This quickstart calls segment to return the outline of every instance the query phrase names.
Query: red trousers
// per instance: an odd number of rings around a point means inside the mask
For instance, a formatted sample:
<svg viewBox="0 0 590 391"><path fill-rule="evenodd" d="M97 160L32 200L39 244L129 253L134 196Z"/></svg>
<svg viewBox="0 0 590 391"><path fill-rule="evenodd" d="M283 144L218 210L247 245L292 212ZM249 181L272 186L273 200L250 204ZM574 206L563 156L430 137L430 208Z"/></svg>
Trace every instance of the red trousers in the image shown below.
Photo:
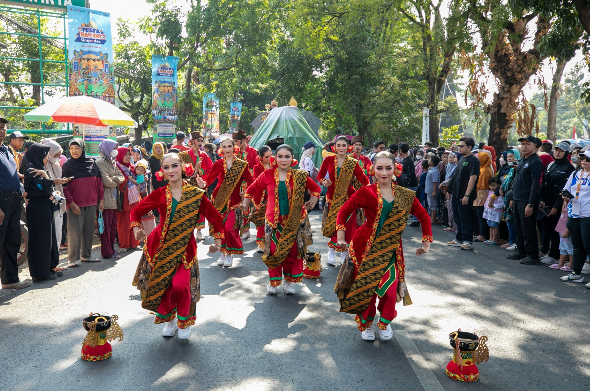
<svg viewBox="0 0 590 391"><path fill-rule="evenodd" d="M232 210L223 215L224 219L225 239L222 240L222 244L221 251L226 254L243 254L244 252L239 230L234 228L236 220L236 215L235 210Z"/></svg>
<svg viewBox="0 0 590 391"><path fill-rule="evenodd" d="M398 277L381 298L375 293L372 298L367 309L366 309L360 314L355 316L355 321L357 322L359 331L363 331L370 327L374 319L377 309L380 313L378 324L379 329L385 329L390 322L397 316L397 312L395 308L396 304L397 288L399 281ZM376 305L377 300L379 297L379 303Z"/></svg>
<svg viewBox="0 0 590 391"><path fill-rule="evenodd" d="M345 225L346 229L345 234L345 239L347 243L350 243L356 230L358 229L357 223L356 214L353 214L347 221ZM342 250L340 247L336 246L337 242L337 237L336 232L332 237L328 243L328 246L337 250L338 251Z"/></svg>
<svg viewBox="0 0 590 391"><path fill-rule="evenodd" d="M303 277L303 259L299 257L297 246L297 243L294 243L289 253L283 262L278 266L272 269L268 269L270 282L271 286L280 286L283 275L286 281L295 282L301 282ZM276 251L276 247L275 242L271 241L270 255Z"/></svg>
<svg viewBox="0 0 590 391"><path fill-rule="evenodd" d="M180 264L170 284L164 293L162 300L158 308L156 315L155 323L162 323L170 321L177 317L178 327L183 329L194 324L196 317L190 316L191 298L190 282L191 274L190 269L186 269L183 264Z"/></svg>
<svg viewBox="0 0 590 391"><path fill-rule="evenodd" d="M139 241L135 239L133 232L130 226L130 215L131 211L125 211L123 212L117 212L117 230L119 246L121 248L135 248L139 246Z"/></svg>
<svg viewBox="0 0 590 391"><path fill-rule="evenodd" d="M256 239L257 245L263 247L264 249L265 233L265 227L263 226L257 228L257 234Z"/></svg>
<svg viewBox="0 0 590 391"><path fill-rule="evenodd" d="M205 226L205 216L201 214L198 220L196 227L197 230L200 230L204 228Z"/></svg>

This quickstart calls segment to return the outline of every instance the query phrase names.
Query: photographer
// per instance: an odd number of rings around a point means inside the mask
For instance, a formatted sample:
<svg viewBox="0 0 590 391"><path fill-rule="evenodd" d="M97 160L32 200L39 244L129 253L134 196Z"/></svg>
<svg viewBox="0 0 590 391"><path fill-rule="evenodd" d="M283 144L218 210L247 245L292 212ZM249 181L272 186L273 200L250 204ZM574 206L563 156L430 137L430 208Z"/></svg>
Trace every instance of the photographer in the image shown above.
<svg viewBox="0 0 590 391"><path fill-rule="evenodd" d="M545 212L546 218L540 221L544 223L540 228L542 234L542 244L540 252L547 255L541 258L541 262L547 264L552 264L558 262L559 258L559 234L554 230L558 222L563 202L561 195L561 191L570 175L575 170L568 158L569 152L569 145L565 140L556 145L553 154L555 160L548 165L544 171L539 193L539 208ZM552 144L545 143L544 146Z"/></svg>
<svg viewBox="0 0 590 391"><path fill-rule="evenodd" d="M582 269L587 256L590 255L590 151L586 151L580 155L581 167L583 169L574 171L569 177L564 187L562 194L564 200L568 203L567 207L568 213L567 228L569 231L573 248L573 270L571 274L560 278L565 282L584 282L584 278L582 275ZM585 286L590 289L590 283Z"/></svg>

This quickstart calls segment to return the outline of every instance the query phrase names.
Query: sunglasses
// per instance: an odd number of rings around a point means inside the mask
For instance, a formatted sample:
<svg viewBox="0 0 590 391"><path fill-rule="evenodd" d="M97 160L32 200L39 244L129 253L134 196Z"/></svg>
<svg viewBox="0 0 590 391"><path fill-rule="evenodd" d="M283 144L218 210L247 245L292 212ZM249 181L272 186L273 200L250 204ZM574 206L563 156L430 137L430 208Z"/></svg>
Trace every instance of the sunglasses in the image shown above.
<svg viewBox="0 0 590 391"><path fill-rule="evenodd" d="M585 155L580 155L580 160L583 161L590 162L590 157L589 157Z"/></svg>

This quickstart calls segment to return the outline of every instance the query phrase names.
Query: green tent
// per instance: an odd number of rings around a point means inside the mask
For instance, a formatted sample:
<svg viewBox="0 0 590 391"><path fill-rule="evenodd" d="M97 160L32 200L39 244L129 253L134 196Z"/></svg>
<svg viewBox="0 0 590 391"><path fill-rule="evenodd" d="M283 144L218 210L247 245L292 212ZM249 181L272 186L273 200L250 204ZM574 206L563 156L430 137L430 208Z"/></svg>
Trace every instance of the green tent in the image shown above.
<svg viewBox="0 0 590 391"><path fill-rule="evenodd" d="M323 143L313 132L300 111L297 107L289 106L284 107L278 107L271 110L267 118L253 136L249 143L251 147L257 149L264 145L268 145L274 150L279 145L284 143L289 145L293 148L295 158L299 160L303 146L306 142L310 141L317 145L313 159L315 166L319 169L322 162L321 150Z"/></svg>

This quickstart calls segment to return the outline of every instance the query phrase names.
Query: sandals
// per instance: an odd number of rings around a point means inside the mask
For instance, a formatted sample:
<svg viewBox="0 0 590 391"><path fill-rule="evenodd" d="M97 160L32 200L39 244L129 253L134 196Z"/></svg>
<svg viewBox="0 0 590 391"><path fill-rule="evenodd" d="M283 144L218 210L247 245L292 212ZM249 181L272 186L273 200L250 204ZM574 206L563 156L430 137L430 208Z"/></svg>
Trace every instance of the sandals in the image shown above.
<svg viewBox="0 0 590 391"><path fill-rule="evenodd" d="M571 272L572 270L569 266L565 265L559 269L562 271L567 272Z"/></svg>
<svg viewBox="0 0 590 391"><path fill-rule="evenodd" d="M81 262L101 262L101 260L100 259L91 257L92 258L84 259L82 257Z"/></svg>
<svg viewBox="0 0 590 391"><path fill-rule="evenodd" d="M56 267L52 270L55 272L62 272L66 270L66 268L58 267Z"/></svg>
<svg viewBox="0 0 590 391"><path fill-rule="evenodd" d="M486 244L489 245L498 245L500 244L494 241L488 240Z"/></svg>
<svg viewBox="0 0 590 391"><path fill-rule="evenodd" d="M549 265L549 269L550 268L557 270L560 270L561 268L558 263L554 263L554 264Z"/></svg>

